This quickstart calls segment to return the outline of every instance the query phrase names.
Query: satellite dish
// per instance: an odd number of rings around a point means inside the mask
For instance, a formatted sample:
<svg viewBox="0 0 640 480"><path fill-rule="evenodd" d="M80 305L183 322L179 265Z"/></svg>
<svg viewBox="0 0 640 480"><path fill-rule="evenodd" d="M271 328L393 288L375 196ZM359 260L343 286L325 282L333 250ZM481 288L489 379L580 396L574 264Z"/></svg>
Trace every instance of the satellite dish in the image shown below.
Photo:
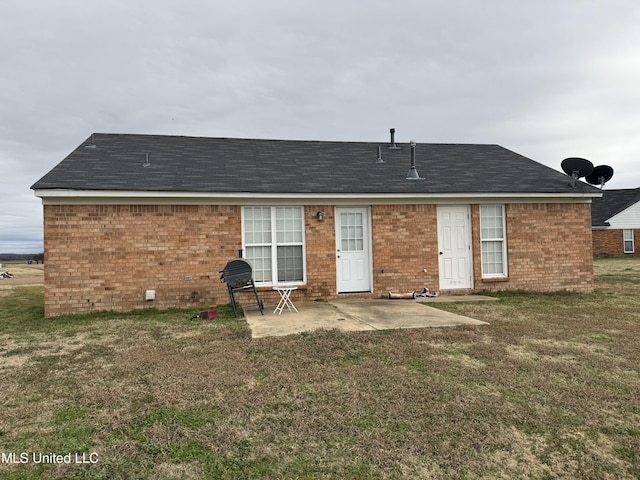
<svg viewBox="0 0 640 480"><path fill-rule="evenodd" d="M563 171L567 174L572 176L576 176L576 178L586 177L587 175L591 174L594 169L592 162L583 158L571 157L563 160L561 164Z"/></svg>
<svg viewBox="0 0 640 480"><path fill-rule="evenodd" d="M577 179L590 175L594 169L592 162L583 158L573 157L563 159L561 166L564 172L572 178L570 186L575 187Z"/></svg>
<svg viewBox="0 0 640 480"><path fill-rule="evenodd" d="M614 172L612 167L605 165L601 165L594 168L590 174L586 176L586 181L593 185L600 185L601 190L605 183L609 181L612 177Z"/></svg>

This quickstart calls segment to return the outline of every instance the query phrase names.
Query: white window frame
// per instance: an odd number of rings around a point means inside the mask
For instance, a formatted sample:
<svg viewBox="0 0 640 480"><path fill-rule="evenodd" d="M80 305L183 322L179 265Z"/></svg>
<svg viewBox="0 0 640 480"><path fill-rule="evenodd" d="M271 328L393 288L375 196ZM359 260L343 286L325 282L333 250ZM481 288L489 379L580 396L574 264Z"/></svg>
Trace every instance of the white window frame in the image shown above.
<svg viewBox="0 0 640 480"><path fill-rule="evenodd" d="M634 230L632 229L623 229L623 252L632 254L635 253ZM630 242L632 248L628 249L627 250L627 242Z"/></svg>
<svg viewBox="0 0 640 480"><path fill-rule="evenodd" d="M485 204L479 206L480 232L480 243L481 265L482 278L508 278L507 246L506 217L505 209L505 205L501 204ZM482 238L483 232L483 207L501 207L502 227L502 237L490 238ZM484 250L482 245L486 242L502 242L502 260L503 272L499 273L485 273Z"/></svg>
<svg viewBox="0 0 640 480"><path fill-rule="evenodd" d="M254 206L243 206L241 211L242 223L242 241L243 255L248 261L247 254L247 247L259 246L271 248L271 281L256 281L256 286L274 286L279 284L298 285L306 285L307 281L306 252L305 219L304 207L298 206L276 206L256 205ZM271 239L269 243L246 243L245 220L245 211L250 208L270 208L271 234ZM303 277L301 281L286 281L278 282L278 259L277 250L279 246L302 246L302 269ZM292 208L299 209L300 213L301 230L302 238L302 242L277 242L277 210L281 208Z"/></svg>

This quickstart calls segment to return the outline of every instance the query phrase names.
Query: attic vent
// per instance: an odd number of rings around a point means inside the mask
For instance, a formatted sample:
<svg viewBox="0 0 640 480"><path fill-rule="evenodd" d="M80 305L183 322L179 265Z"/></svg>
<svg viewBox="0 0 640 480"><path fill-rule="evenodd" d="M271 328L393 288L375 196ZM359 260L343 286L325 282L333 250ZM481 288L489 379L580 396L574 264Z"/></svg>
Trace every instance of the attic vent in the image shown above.
<svg viewBox="0 0 640 480"><path fill-rule="evenodd" d="M396 144L395 139L395 128L391 128L390 131L390 142L389 149L400 149L400 147Z"/></svg>
<svg viewBox="0 0 640 480"><path fill-rule="evenodd" d="M419 180L424 179L419 176L415 164L415 156L416 142L412 140L410 143L411 149L411 163L409 171L408 171L406 179L411 180Z"/></svg>

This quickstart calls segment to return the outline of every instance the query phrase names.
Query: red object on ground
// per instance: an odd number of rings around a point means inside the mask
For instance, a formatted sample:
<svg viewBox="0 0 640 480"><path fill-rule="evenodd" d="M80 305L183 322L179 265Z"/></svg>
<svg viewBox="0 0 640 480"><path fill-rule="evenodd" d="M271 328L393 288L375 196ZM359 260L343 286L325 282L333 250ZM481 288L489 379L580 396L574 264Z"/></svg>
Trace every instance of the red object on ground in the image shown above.
<svg viewBox="0 0 640 480"><path fill-rule="evenodd" d="M203 319L208 319L217 318L218 316L218 311L215 309L211 309L204 311L200 312L199 317Z"/></svg>

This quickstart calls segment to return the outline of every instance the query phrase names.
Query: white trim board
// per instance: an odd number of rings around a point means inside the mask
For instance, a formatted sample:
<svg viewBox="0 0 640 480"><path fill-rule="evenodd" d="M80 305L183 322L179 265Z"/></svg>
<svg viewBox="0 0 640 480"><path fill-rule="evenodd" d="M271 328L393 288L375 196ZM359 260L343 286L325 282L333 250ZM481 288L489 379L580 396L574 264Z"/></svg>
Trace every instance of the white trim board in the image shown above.
<svg viewBox="0 0 640 480"><path fill-rule="evenodd" d="M543 193L456 193L434 194L364 194L254 193L237 192L229 193L140 191L81 190L45 189L33 191L35 196L41 198L44 205L87 204L162 204L185 205L273 205L277 203L284 205L303 205L326 204L346 205L415 204L465 204L493 202L506 203L591 203L591 199L602 195L597 193L547 194Z"/></svg>

